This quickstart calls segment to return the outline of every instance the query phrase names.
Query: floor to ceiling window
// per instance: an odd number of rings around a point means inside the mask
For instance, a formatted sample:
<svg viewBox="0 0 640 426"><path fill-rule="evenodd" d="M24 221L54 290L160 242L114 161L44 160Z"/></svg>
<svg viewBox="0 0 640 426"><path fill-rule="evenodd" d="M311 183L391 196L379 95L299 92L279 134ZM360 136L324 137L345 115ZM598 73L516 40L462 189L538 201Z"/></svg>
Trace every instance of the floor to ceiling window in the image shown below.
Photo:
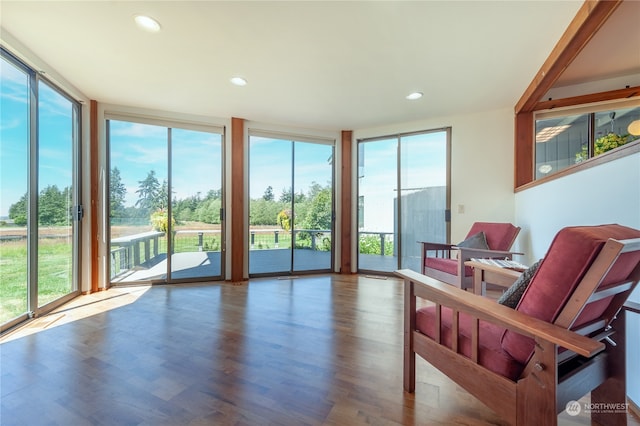
<svg viewBox="0 0 640 426"><path fill-rule="evenodd" d="M253 131L249 138L249 190L250 194L249 209L249 274L253 276L263 274L286 274L309 271L327 271L331 269L333 248L334 209L333 161L334 140L318 140L295 137L289 138L285 136Z"/></svg>
<svg viewBox="0 0 640 426"><path fill-rule="evenodd" d="M1 159L0 200L0 259L2 263L0 278L0 319L3 329L31 316L39 314L53 308L78 292L78 262L81 209L78 202L79 187L77 183L79 150L80 104L32 69L12 56L9 52L2 50L1 67L1 95L0 155Z"/></svg>
<svg viewBox="0 0 640 426"><path fill-rule="evenodd" d="M449 166L450 128L357 141L358 142L358 270L391 272L402 267L419 271L420 253L418 241L446 242L449 230L448 212L449 208Z"/></svg>
<svg viewBox="0 0 640 426"><path fill-rule="evenodd" d="M223 275L223 177L223 129L179 124L168 126L164 124L117 117L107 121L110 158L109 169L110 276L112 283L151 282L177 282L207 279L220 279Z"/></svg>

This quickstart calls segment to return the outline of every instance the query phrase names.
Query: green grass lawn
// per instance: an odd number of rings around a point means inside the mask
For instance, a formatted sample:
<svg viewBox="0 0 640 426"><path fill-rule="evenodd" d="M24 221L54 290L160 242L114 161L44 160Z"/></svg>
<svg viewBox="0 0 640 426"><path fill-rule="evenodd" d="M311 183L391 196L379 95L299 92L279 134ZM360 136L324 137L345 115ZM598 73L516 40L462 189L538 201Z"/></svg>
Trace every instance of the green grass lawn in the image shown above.
<svg viewBox="0 0 640 426"><path fill-rule="evenodd" d="M0 242L0 324L25 313L28 308L27 302L28 286L27 239ZM65 238L47 238L39 240L38 252L38 304L41 306L67 294L72 291L72 243ZM255 232L252 250L281 248L286 249L291 248L291 234L282 230L278 235L277 247L274 232ZM197 234L177 234L174 241L174 253L199 252L199 239ZM213 236L205 234L203 238L203 251L219 251L221 246L220 235ZM296 242L296 248L311 248L311 238L308 233L299 233ZM328 237L317 239L316 249L325 251L330 244ZM167 238L159 238L158 253L167 253ZM141 262L145 262L144 250L141 250Z"/></svg>
<svg viewBox="0 0 640 426"><path fill-rule="evenodd" d="M27 282L27 253L26 240L0 243L0 266L2 271L0 275L0 324L23 314L27 311L27 295L28 291ZM39 241L38 272L38 302L41 306L71 292L72 278L72 267L71 263L72 253L71 242L67 243L64 239L48 239Z"/></svg>

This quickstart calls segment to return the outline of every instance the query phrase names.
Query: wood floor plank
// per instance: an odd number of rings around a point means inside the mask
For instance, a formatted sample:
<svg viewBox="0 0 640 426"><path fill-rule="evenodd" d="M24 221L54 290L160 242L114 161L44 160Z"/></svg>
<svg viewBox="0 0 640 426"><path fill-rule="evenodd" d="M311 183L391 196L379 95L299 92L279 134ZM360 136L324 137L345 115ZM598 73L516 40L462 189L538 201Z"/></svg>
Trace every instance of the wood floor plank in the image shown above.
<svg viewBox="0 0 640 426"><path fill-rule="evenodd" d="M403 286L399 280L329 274L287 279L256 279L243 286L215 283L145 287L120 287L75 299L47 317L36 319L21 329L0 338L0 423L4 425L327 425L433 425L505 425L499 417L423 360L417 360L416 394L405 393L402 388ZM587 417L560 416L560 424L574 425L589 424ZM640 423L630 415L631 426Z"/></svg>

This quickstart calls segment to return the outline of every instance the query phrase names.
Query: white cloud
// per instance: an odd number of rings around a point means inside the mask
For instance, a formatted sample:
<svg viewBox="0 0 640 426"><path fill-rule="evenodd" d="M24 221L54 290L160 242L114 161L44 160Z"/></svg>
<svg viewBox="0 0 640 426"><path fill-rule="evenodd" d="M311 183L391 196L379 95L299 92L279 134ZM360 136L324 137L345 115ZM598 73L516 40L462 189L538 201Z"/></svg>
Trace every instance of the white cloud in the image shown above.
<svg viewBox="0 0 640 426"><path fill-rule="evenodd" d="M115 136L147 139L154 138L164 138L165 141L167 137L167 128L163 127L145 124L116 121L115 123L112 120L110 128L111 137Z"/></svg>
<svg viewBox="0 0 640 426"><path fill-rule="evenodd" d="M126 161L139 164L166 164L167 158L167 154L166 150L151 146L145 146L137 144L127 146L129 152L122 156Z"/></svg>
<svg viewBox="0 0 640 426"><path fill-rule="evenodd" d="M3 116L2 120L0 123L0 131L4 131L17 128L24 127L27 125L25 121L18 118L10 118L12 117L7 118Z"/></svg>

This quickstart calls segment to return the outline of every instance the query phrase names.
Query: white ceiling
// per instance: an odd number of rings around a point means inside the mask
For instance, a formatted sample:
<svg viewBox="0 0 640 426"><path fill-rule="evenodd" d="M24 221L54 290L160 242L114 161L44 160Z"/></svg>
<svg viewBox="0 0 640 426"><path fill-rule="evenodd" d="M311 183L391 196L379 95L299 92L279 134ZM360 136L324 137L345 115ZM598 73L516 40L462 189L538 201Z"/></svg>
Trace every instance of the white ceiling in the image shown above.
<svg viewBox="0 0 640 426"><path fill-rule="evenodd" d="M586 46L563 73L556 83L556 86L564 86L578 84L594 80L633 75L640 73L640 0L627 0L622 3L607 20L605 24L593 37Z"/></svg>
<svg viewBox="0 0 640 426"><path fill-rule="evenodd" d="M89 98L102 102L220 118L239 117L268 123L332 130L357 129L499 108L513 108L583 2L579 1L393 1L321 2L115 1L0 1L3 36L16 39ZM145 13L160 21L163 30L155 34L144 32L134 25L133 14ZM250 82L246 87L231 86L229 79L239 74ZM416 90L426 95L418 101L407 101L404 96Z"/></svg>

